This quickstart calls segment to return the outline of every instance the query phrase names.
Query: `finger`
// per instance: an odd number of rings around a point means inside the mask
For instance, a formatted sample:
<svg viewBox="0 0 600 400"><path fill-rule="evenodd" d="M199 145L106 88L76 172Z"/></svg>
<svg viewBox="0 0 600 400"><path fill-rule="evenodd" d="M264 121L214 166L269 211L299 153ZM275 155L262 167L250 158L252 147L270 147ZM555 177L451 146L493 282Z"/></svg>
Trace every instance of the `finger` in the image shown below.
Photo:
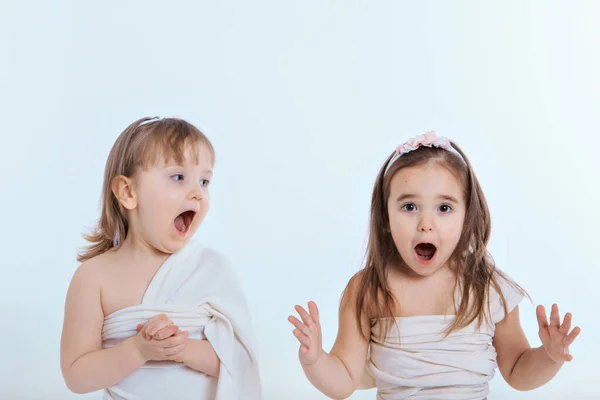
<svg viewBox="0 0 600 400"><path fill-rule="evenodd" d="M538 322L540 329L543 329L548 327L548 323L546 314L544 306L540 305L536 308L536 314Z"/></svg>
<svg viewBox="0 0 600 400"><path fill-rule="evenodd" d="M166 314L160 314L158 315L153 317L147 320L145 324L139 324L138 327L141 325L143 327L141 328L147 327L153 324L157 321L168 321L172 323Z"/></svg>
<svg viewBox="0 0 600 400"><path fill-rule="evenodd" d="M566 313L564 318L563 323L560 327L559 332L564 335L567 335L571 327L572 315L571 313Z"/></svg>
<svg viewBox="0 0 600 400"><path fill-rule="evenodd" d="M298 330L296 328L293 332L294 336L297 338L300 343L308 348L310 345L310 341L308 337Z"/></svg>
<svg viewBox="0 0 600 400"><path fill-rule="evenodd" d="M149 321L164 320L169 320L168 316L166 314L162 313L162 314L157 315L151 318Z"/></svg>
<svg viewBox="0 0 600 400"><path fill-rule="evenodd" d="M318 324L319 322L319 313L318 308L315 302L314 301L310 301L308 304L310 314L314 321Z"/></svg>
<svg viewBox="0 0 600 400"><path fill-rule="evenodd" d="M162 340L174 335L178 333L179 329L177 326L173 325L166 327L158 331L153 337L158 340Z"/></svg>
<svg viewBox="0 0 600 400"><path fill-rule="evenodd" d="M288 319L288 321L294 325L298 330L306 335L309 335L311 330L296 318L292 316L291 315Z"/></svg>
<svg viewBox="0 0 600 400"><path fill-rule="evenodd" d="M184 352L182 351L172 356L167 357L167 360L178 362L183 362L184 360Z"/></svg>
<svg viewBox="0 0 600 400"><path fill-rule="evenodd" d="M142 338L145 340L151 340L151 336L147 335L147 334L145 330L143 325L138 325L137 330L137 334L141 334Z"/></svg>
<svg viewBox="0 0 600 400"><path fill-rule="evenodd" d="M144 325L140 324L138 324L136 330L137 328L137 333L140 334L140 332L144 340L151 340L152 338L153 337L149 336L145 330L145 329Z"/></svg>
<svg viewBox="0 0 600 400"><path fill-rule="evenodd" d="M151 332L153 328L156 324L158 322L154 321L150 321L152 322L148 322L143 328L143 332L146 334L151 336Z"/></svg>
<svg viewBox="0 0 600 400"><path fill-rule="evenodd" d="M306 310L302 307L297 305L295 308L298 313L301 317L305 325L306 325L310 328L311 327L315 324L313 320Z"/></svg>
<svg viewBox="0 0 600 400"><path fill-rule="evenodd" d="M182 353L185 347L185 344L181 344L173 347L167 348L166 347L163 354L167 357L171 357L175 356L180 353Z"/></svg>
<svg viewBox="0 0 600 400"><path fill-rule="evenodd" d="M557 304L553 304L551 311L550 320L550 325L555 327L558 328L560 327L560 317L558 308Z"/></svg>
<svg viewBox="0 0 600 400"><path fill-rule="evenodd" d="M153 335L157 333L159 331L166 328L175 325L170 321L161 320L156 322L152 329L152 333Z"/></svg>
<svg viewBox="0 0 600 400"><path fill-rule="evenodd" d="M153 324L146 329L147 333L152 336L156 335L157 332L167 327L172 325L171 321L160 320L152 323Z"/></svg>
<svg viewBox="0 0 600 400"><path fill-rule="evenodd" d="M166 321L170 319L168 317L167 315L163 313L164 314L159 314L147 320L146 324L153 322L162 320Z"/></svg>
<svg viewBox="0 0 600 400"><path fill-rule="evenodd" d="M154 336L156 339L160 340L165 339L169 337L177 335L179 333L180 333L184 332L180 330L178 326L174 325L170 325L158 331Z"/></svg>
<svg viewBox="0 0 600 400"><path fill-rule="evenodd" d="M185 331L180 334L175 335L163 340L157 341L159 343L164 347L167 348L173 347L181 344L185 342L185 341L188 337L188 333L189 332Z"/></svg>
<svg viewBox="0 0 600 400"><path fill-rule="evenodd" d="M148 332L150 328L154 326L157 322L156 320L152 321L153 320L149 320L145 325L144 323L143 330L147 332Z"/></svg>
<svg viewBox="0 0 600 400"><path fill-rule="evenodd" d="M581 332L581 330L579 327L575 327L571 332L565 339L565 344L568 346L570 346Z"/></svg>

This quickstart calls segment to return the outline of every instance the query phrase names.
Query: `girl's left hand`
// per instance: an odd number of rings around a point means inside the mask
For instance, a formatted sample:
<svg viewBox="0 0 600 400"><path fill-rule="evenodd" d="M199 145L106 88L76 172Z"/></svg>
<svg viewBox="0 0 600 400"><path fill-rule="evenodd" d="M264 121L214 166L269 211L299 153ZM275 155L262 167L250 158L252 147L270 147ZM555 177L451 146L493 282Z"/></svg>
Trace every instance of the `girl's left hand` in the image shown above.
<svg viewBox="0 0 600 400"><path fill-rule="evenodd" d="M148 320L144 325L138 323L137 330L138 332L143 330L143 335L146 340L156 339L157 340L162 340L182 332L177 326L172 323L165 314L160 314Z"/></svg>
<svg viewBox="0 0 600 400"><path fill-rule="evenodd" d="M567 313L561 326L558 306L554 304L551 311L550 318L550 323L548 323L544 307L540 304L536 309L536 313L539 326L539 336L542 342L543 347L550 358L556 363L560 363L572 361L573 357L569 353L569 347L574 341L581 331L580 327L575 327L570 333L572 314Z"/></svg>

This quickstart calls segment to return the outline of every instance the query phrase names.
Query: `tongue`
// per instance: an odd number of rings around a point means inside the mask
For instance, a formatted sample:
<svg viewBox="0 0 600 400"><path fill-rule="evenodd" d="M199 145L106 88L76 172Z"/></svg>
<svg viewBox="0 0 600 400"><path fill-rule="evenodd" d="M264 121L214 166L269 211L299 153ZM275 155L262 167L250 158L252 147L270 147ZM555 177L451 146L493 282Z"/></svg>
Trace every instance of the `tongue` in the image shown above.
<svg viewBox="0 0 600 400"><path fill-rule="evenodd" d="M432 257L435 252L435 246L434 246L430 244L421 244L417 246L415 250L418 255L422 257L428 258Z"/></svg>
<svg viewBox="0 0 600 400"><path fill-rule="evenodd" d="M175 219L174 224L177 230L182 231L180 232L185 232L186 228L186 227L183 216L181 215L180 215Z"/></svg>

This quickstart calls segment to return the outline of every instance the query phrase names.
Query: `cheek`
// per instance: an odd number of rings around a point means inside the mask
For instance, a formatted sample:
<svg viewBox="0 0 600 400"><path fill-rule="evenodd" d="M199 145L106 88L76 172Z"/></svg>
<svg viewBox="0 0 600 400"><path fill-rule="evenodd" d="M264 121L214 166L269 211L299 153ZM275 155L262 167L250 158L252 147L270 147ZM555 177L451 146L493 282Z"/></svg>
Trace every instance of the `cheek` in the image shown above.
<svg viewBox="0 0 600 400"><path fill-rule="evenodd" d="M200 203L200 209L199 213L203 218L207 213L210 207L210 196L208 192L204 192L203 197Z"/></svg>
<svg viewBox="0 0 600 400"><path fill-rule="evenodd" d="M413 229L411 219L405 215L399 214L390 215L390 228L393 238L401 245L408 245L413 234Z"/></svg>
<svg viewBox="0 0 600 400"><path fill-rule="evenodd" d="M457 218L453 218L448 220L444 230L444 236L454 245L456 245L460 239L462 232L463 224L463 220L462 216L457 216Z"/></svg>
<svg viewBox="0 0 600 400"><path fill-rule="evenodd" d="M171 195L160 191L149 196L145 197L143 202L140 202L140 209L144 215L144 218L149 221L154 222L168 218L172 218L173 211L178 208L169 206L174 202Z"/></svg>
<svg viewBox="0 0 600 400"><path fill-rule="evenodd" d="M182 195L183 194L179 193L183 191L176 189L178 190L165 190L161 192L156 198L157 201L161 201L164 203L170 203L175 202L180 203L181 201Z"/></svg>

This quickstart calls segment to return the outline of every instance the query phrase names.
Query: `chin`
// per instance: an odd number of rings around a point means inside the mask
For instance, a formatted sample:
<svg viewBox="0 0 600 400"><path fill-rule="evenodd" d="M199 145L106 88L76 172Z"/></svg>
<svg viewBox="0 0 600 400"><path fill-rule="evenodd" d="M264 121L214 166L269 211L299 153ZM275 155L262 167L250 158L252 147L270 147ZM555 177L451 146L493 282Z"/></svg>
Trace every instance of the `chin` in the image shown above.
<svg viewBox="0 0 600 400"><path fill-rule="evenodd" d="M444 262L440 264L438 259L438 262L434 262L427 265L424 265L412 259L410 263L405 263L410 270L415 274L422 277L425 277L433 275L444 267L446 263Z"/></svg>
<svg viewBox="0 0 600 400"><path fill-rule="evenodd" d="M432 275L440 269L440 267L430 267L424 268L420 266L410 266L409 264L408 268L415 274L421 277L426 277Z"/></svg>
<svg viewBox="0 0 600 400"><path fill-rule="evenodd" d="M175 240L171 238L165 241L159 241L155 247L159 251L166 254L172 254L177 252L185 246L189 240L189 237L184 240Z"/></svg>

